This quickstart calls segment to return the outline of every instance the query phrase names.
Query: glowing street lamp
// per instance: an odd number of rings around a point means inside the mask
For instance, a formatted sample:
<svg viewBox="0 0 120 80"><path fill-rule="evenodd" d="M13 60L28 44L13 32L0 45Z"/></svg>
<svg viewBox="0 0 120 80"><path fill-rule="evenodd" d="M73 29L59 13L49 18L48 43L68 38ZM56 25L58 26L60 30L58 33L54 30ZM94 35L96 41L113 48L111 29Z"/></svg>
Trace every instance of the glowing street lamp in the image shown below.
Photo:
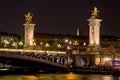
<svg viewBox="0 0 120 80"><path fill-rule="evenodd" d="M65 39L65 43L68 43L68 39Z"/></svg>
<svg viewBox="0 0 120 80"><path fill-rule="evenodd" d="M86 46L86 43L84 41L83 45Z"/></svg>
<svg viewBox="0 0 120 80"><path fill-rule="evenodd" d="M17 48L17 44L18 43L14 42L12 44L13 47Z"/></svg>
<svg viewBox="0 0 120 80"><path fill-rule="evenodd" d="M46 42L45 47L48 47L51 46L47 43Z"/></svg>
<svg viewBox="0 0 120 80"><path fill-rule="evenodd" d="M7 46L9 43L9 41L5 40L2 42L4 43L4 47L8 47Z"/></svg>
<svg viewBox="0 0 120 80"><path fill-rule="evenodd" d="M22 40L21 42L20 40L19 45L22 46L23 44Z"/></svg>
<svg viewBox="0 0 120 80"><path fill-rule="evenodd" d="M40 42L40 45L43 45L43 42Z"/></svg>
<svg viewBox="0 0 120 80"><path fill-rule="evenodd" d="M59 48L61 48L61 45L59 44L56 46Z"/></svg>
<svg viewBox="0 0 120 80"><path fill-rule="evenodd" d="M67 50L70 50L71 49L70 46L67 46Z"/></svg>

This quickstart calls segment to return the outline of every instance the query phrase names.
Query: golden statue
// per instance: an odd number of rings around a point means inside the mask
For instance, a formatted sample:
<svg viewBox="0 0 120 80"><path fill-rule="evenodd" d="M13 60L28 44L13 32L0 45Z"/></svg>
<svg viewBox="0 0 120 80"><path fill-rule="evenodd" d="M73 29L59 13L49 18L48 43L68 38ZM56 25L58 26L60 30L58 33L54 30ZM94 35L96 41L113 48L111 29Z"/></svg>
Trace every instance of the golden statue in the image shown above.
<svg viewBox="0 0 120 80"><path fill-rule="evenodd" d="M91 10L92 14L91 18L98 18L99 16L98 17L98 12L99 12L95 6L94 9L95 10Z"/></svg>
<svg viewBox="0 0 120 80"><path fill-rule="evenodd" d="M30 12L29 11L26 15L25 13L25 19L26 23L30 24L31 22L32 24L32 20L33 14L32 16Z"/></svg>

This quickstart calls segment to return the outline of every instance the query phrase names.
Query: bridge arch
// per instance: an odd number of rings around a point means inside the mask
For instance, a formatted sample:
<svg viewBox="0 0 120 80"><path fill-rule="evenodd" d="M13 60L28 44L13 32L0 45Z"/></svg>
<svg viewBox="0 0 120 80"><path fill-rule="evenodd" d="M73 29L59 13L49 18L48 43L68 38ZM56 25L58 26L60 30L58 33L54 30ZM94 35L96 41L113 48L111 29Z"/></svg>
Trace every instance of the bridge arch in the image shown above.
<svg viewBox="0 0 120 80"><path fill-rule="evenodd" d="M49 56L47 55L45 59L41 57L44 57L40 55L43 54L42 55L44 54L42 52L41 54L39 53L40 54L39 56L35 54L32 52L33 53L28 52L22 53L24 52L19 52L5 51L0 51L0 62L9 64L21 66L25 66L26 68L26 66L30 68L42 69L46 69L47 71L46 67L47 68L50 70L54 70L57 69L55 70L64 69L62 70L66 69L66 65L64 64L59 63L52 61L54 60L54 56L56 55ZM66 57L61 57L64 58Z"/></svg>

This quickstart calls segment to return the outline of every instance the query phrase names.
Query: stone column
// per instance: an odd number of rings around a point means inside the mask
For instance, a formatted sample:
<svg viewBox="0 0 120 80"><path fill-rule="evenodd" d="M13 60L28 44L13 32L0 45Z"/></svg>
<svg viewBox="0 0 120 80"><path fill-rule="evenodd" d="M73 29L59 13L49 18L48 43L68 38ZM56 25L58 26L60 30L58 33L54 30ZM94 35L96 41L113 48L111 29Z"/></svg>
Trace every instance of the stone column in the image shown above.
<svg viewBox="0 0 120 80"><path fill-rule="evenodd" d="M89 20L88 18L89 24L89 42L90 46L99 46L100 44L100 21L103 21L100 19L94 19L90 18Z"/></svg>
<svg viewBox="0 0 120 80"><path fill-rule="evenodd" d="M99 57L100 51L100 22L103 20L99 18L98 12L99 12L95 6L93 11L92 9L91 11L92 13L90 18L88 19L89 23L89 43L88 50L90 54L90 64L94 65L95 63L96 65L100 64L100 55Z"/></svg>
<svg viewBox="0 0 120 80"><path fill-rule="evenodd" d="M99 12L95 6L94 9L95 10L91 10L92 14L90 18L88 19L89 23L89 46L91 47L92 51L99 51L100 49L100 23L102 20L97 17L99 17L98 12Z"/></svg>
<svg viewBox="0 0 120 80"><path fill-rule="evenodd" d="M25 23L24 25L23 23L25 31L24 36L24 48L27 49L28 49L33 46L33 42L34 34L34 28L35 24L33 24Z"/></svg>

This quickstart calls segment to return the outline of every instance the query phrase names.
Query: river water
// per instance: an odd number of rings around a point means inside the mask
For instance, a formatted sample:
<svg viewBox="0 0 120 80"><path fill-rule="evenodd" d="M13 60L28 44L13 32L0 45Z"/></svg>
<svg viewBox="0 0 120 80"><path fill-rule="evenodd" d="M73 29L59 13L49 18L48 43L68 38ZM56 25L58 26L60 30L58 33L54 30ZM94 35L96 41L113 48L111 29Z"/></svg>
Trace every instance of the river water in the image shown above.
<svg viewBox="0 0 120 80"><path fill-rule="evenodd" d="M106 75L92 74L76 74L72 73L62 74L56 74L50 73L48 74L38 74L24 75L14 75L16 74L12 75L14 74L10 75L0 75L0 80L120 80L120 78L112 75Z"/></svg>

